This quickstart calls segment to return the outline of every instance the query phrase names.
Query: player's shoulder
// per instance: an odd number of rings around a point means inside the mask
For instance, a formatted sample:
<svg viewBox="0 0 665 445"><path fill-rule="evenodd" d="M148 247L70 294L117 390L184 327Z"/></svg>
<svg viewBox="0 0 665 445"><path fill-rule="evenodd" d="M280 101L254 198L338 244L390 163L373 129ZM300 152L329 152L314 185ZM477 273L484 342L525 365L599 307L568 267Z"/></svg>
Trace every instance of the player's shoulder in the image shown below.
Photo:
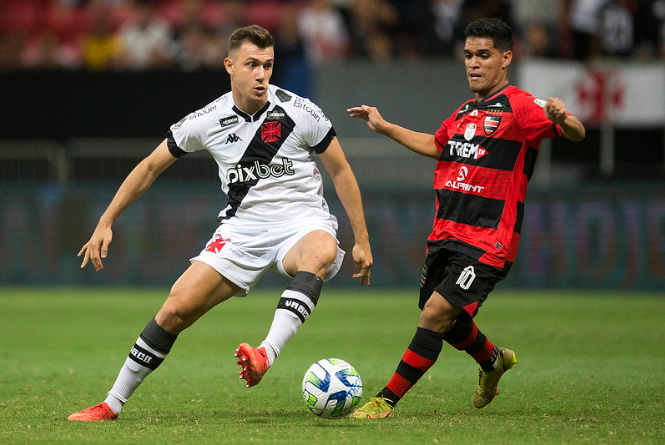
<svg viewBox="0 0 665 445"><path fill-rule="evenodd" d="M312 120L319 122L327 120L321 108L309 99L300 96L292 92L274 85L269 86L270 95L276 106L282 107L288 114L297 119L303 119Z"/></svg>
<svg viewBox="0 0 665 445"><path fill-rule="evenodd" d="M230 98L230 92L217 98L211 102L192 112L184 118L189 121L214 119L221 114L223 114L231 109L233 102Z"/></svg>
<svg viewBox="0 0 665 445"><path fill-rule="evenodd" d="M540 98L533 95L527 91L511 85L505 90L505 94L508 96L512 106L514 105L523 107L528 108L534 108L538 107L543 108L545 105L546 101Z"/></svg>

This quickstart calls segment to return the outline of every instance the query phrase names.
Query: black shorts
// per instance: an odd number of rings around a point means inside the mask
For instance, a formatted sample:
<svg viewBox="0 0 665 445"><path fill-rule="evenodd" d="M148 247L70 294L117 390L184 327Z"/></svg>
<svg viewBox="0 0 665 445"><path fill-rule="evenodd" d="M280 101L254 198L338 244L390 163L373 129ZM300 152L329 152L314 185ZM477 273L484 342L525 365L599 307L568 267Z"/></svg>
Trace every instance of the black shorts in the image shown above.
<svg viewBox="0 0 665 445"><path fill-rule="evenodd" d="M484 264L467 255L457 252L444 249L440 249L432 255L428 255L424 264L421 279L419 306L421 311L435 290L454 306L461 307L466 314L471 318L475 316L488 295L494 288L497 283L506 277L507 271Z"/></svg>

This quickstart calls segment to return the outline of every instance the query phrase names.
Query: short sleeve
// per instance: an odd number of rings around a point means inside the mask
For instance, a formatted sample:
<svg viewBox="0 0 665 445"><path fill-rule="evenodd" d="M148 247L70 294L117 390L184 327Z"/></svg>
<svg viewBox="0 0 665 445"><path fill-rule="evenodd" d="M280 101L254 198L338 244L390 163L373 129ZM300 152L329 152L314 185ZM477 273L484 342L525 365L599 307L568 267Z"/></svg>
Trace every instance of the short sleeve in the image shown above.
<svg viewBox="0 0 665 445"><path fill-rule="evenodd" d="M535 97L527 93L519 98L518 105L514 111L518 124L522 130L526 132L527 137L532 140L539 139L553 138L561 134L560 126L554 123L546 117L544 110L545 101Z"/></svg>
<svg viewBox="0 0 665 445"><path fill-rule="evenodd" d="M319 107L308 99L299 97L294 98L294 107L300 111L297 118L302 129L302 137L308 146L318 153L322 153L328 146L335 135L335 133L331 122Z"/></svg>
<svg viewBox="0 0 665 445"><path fill-rule="evenodd" d="M209 127L207 115L197 111L186 116L175 124L171 125L169 134L167 136L169 143L169 149L175 157L177 152L176 148L183 152L188 153L204 149L206 137Z"/></svg>
<svg viewBox="0 0 665 445"><path fill-rule="evenodd" d="M449 132L449 128L452 128L452 126L459 111L457 111L447 119L443 121L440 127L435 134L435 143L439 151L443 151L448 142L452 138Z"/></svg>

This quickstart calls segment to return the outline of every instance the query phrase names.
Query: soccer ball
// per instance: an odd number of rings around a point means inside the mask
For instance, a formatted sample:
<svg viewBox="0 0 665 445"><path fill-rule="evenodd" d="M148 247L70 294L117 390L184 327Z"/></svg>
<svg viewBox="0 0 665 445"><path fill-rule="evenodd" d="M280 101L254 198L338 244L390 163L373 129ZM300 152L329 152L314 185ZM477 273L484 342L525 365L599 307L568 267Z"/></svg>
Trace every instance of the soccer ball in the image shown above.
<svg viewBox="0 0 665 445"><path fill-rule="evenodd" d="M333 358L320 360L312 365L305 373L302 384L302 391L307 408L317 416L328 419L340 418L350 414L359 403L362 395L362 381L354 367L344 360Z"/></svg>

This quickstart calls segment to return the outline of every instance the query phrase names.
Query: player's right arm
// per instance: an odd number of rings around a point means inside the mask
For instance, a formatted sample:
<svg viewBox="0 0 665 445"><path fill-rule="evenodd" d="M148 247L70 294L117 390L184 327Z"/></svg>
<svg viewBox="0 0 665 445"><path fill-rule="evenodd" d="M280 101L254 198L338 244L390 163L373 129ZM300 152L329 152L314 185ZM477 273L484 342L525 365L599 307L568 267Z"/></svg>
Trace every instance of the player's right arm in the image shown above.
<svg viewBox="0 0 665 445"><path fill-rule="evenodd" d="M126 178L116 193L110 204L101 217L89 241L82 247L77 256L83 257L81 269L90 261L97 272L103 268L102 259L106 258L108 251L108 247L112 240L112 232L111 227L120 214L142 195L151 185L157 177L177 159L169 151L166 140L164 140L155 150L135 167Z"/></svg>
<svg viewBox="0 0 665 445"><path fill-rule="evenodd" d="M418 154L439 160L440 152L435 143L435 137L431 134L421 133L413 131L386 121L375 107L364 105L363 106L350 108L346 110L352 118L359 118L365 120L370 129L378 133L388 137L412 151Z"/></svg>

